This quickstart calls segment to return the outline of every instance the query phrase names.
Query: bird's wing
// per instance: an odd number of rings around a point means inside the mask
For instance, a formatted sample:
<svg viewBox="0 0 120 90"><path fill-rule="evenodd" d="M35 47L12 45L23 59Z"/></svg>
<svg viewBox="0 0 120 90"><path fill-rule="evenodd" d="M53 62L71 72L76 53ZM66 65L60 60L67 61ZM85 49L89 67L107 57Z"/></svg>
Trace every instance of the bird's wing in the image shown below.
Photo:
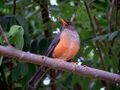
<svg viewBox="0 0 120 90"><path fill-rule="evenodd" d="M59 32L52 41L47 50L46 56L51 57L51 55L54 49L57 45L59 43L60 39L61 32Z"/></svg>
<svg viewBox="0 0 120 90"><path fill-rule="evenodd" d="M40 80L49 69L46 67L42 66L40 67L39 67L38 71L34 74L28 83L29 83L29 88L34 88L35 86L36 84L37 86L38 80ZM59 43L60 39L61 32L57 34L50 45L49 46L47 51L46 56L49 56L50 57L54 49L57 45Z"/></svg>

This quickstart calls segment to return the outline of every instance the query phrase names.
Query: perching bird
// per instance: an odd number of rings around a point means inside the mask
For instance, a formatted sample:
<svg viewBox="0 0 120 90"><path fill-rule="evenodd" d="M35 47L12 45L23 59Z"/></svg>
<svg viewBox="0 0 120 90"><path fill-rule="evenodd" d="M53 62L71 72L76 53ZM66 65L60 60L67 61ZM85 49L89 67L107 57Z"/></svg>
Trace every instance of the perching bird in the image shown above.
<svg viewBox="0 0 120 90"><path fill-rule="evenodd" d="M71 22L68 22L62 19L60 19L61 25L62 23L62 28L61 32L57 35L55 37L49 47L47 51L47 52L46 56L54 58L63 59L67 61L71 60L77 53L79 51L80 47L80 42L79 35L76 30L74 26ZM36 86L38 81L40 80L45 73L46 72L48 71L48 68L43 66L42 65L32 78L29 82L29 85L32 87Z"/></svg>

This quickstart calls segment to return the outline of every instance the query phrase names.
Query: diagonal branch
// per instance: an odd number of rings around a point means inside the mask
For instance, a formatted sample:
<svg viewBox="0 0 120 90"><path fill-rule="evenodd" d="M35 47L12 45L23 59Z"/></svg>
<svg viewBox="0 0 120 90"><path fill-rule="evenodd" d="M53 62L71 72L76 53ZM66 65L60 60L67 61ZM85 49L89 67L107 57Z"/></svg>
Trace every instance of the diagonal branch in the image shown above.
<svg viewBox="0 0 120 90"><path fill-rule="evenodd" d="M9 46L10 44L4 31L1 25L0 26L0 33L6 44Z"/></svg>
<svg viewBox="0 0 120 90"><path fill-rule="evenodd" d="M65 60L57 59L50 58L40 55L33 54L31 53L25 52L18 50L11 46L8 47L0 46L0 55L4 56L9 57L17 58L17 60L26 62L31 63L37 64L44 65L51 68L60 70L64 71L68 71L73 73L77 73L77 74L86 76L95 78L104 80L111 81L115 83L119 83L120 85L120 75L108 72L101 70L96 69L85 66L75 64L67 62L63 61Z"/></svg>
<svg viewBox="0 0 120 90"><path fill-rule="evenodd" d="M118 0L116 0L116 7L115 20L115 27L114 31L118 31ZM112 47L113 48L115 43L116 37L114 37L111 42L111 46L113 46L109 49L109 53L111 57L113 53L112 51ZM112 19L111 21L112 17L112 13L113 15L112 11L113 12L112 10L110 14L111 15L111 19L109 21L109 27L110 29L111 25ZM110 11L112 9L114 5L115 0L112 0L112 3Z"/></svg>
<svg viewBox="0 0 120 90"><path fill-rule="evenodd" d="M16 0L13 0L13 15L16 15Z"/></svg>
<svg viewBox="0 0 120 90"><path fill-rule="evenodd" d="M113 14L113 12L114 4L115 0L112 0L111 5L110 7L108 16L109 24L108 32L110 33L111 31L112 20L113 16L112 18Z"/></svg>
<svg viewBox="0 0 120 90"><path fill-rule="evenodd" d="M115 22L115 30L118 31L118 19L119 21L118 16L118 0L116 0L116 9Z"/></svg>

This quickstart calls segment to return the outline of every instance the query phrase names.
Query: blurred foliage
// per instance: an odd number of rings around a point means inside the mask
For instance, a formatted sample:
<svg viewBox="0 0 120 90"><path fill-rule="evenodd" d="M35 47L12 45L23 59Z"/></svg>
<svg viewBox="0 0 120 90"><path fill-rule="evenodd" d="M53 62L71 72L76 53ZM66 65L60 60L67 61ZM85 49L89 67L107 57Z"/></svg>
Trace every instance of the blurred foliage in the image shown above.
<svg viewBox="0 0 120 90"><path fill-rule="evenodd" d="M81 48L80 50L74 59L75 62L77 58L78 57L82 57L84 58L83 65L86 65L94 68L101 69L103 68L102 65L100 57L98 53L98 48L96 44L97 41L101 51L102 55L104 59L104 65L107 71L120 74L120 36L119 32L120 28L120 8L118 8L118 19L116 19L116 6L114 2L114 4L112 16L111 20L111 24L110 33L109 31L109 27L110 23L109 18L109 11L111 7L111 4L112 0L52 0L48 0L48 6L49 16L51 20L48 25L52 25L51 31L56 31L60 26L58 17L61 17L67 20L69 20L73 19L73 21L80 35L81 41ZM17 14L13 15L13 1L15 0L1 0L0 3L0 23L6 33L11 44L17 48L26 51L38 54L45 54L46 51L51 41L51 38L47 38L44 36L43 25L40 6L38 2L40 0L16 0L16 13ZM23 90L27 87L27 83L28 81L35 72L39 66L27 63L19 62L10 58L6 58L1 56L0 61L0 84L1 90L4 89L12 90L21 89L19 90L24 89ZM61 77L54 82L58 85L58 89L65 90L102 90L106 89L106 83L103 81L87 77L77 75L72 73L65 72L60 76ZM102 35L99 31L95 22L94 20L94 24L95 30L91 27L91 23L85 6L83 1L87 1L86 2L89 7L91 16L96 16L97 19L99 23L102 30ZM50 89L50 85L44 85L42 81L38 84L38 89L46 90ZM117 84L110 83L109 88L110 86L110 90L120 90L120 86ZM4 42L0 36L0 44L4 45ZM114 45L110 44L112 43L115 38L115 40ZM118 24L117 25L115 24L116 20L118 20ZM118 3L120 7L120 1L118 0L119 1ZM117 26L118 30L116 32L116 28ZM56 1L56 3L52 2ZM54 33L53 36L54 38Z"/></svg>

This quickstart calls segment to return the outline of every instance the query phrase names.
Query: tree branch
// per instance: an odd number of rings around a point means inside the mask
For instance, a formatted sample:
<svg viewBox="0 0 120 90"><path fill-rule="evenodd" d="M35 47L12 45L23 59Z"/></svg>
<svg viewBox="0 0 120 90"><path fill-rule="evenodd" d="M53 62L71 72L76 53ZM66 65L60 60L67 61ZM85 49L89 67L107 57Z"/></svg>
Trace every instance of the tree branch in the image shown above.
<svg viewBox="0 0 120 90"><path fill-rule="evenodd" d="M90 22L91 28L92 28L95 35L96 37L96 33L94 23L92 16L90 12L90 9L85 1L84 0L84 4L86 8L86 9Z"/></svg>
<svg viewBox="0 0 120 90"><path fill-rule="evenodd" d="M2 46L0 46L0 55L8 57L12 57L17 59L17 60L26 62L31 63L37 64L44 65L51 68L60 70L65 71L67 71L81 75L82 75L95 78L104 80L111 81L115 83L119 83L120 85L120 75L108 72L101 70L96 69L85 66L75 64L67 62L63 61L65 60L57 59L50 58L40 55L38 55L27 52L25 52L18 50L11 46L6 46L8 47Z"/></svg>
<svg viewBox="0 0 120 90"><path fill-rule="evenodd" d="M116 0L116 10L115 23L115 30L118 31L118 19L119 21L118 16L118 0Z"/></svg>
<svg viewBox="0 0 120 90"><path fill-rule="evenodd" d="M13 15L16 15L16 0L13 0Z"/></svg>
<svg viewBox="0 0 120 90"><path fill-rule="evenodd" d="M118 0L116 0L116 7L115 20L115 27L114 31L118 31ZM111 12L110 13L110 17L111 19L109 21L109 28L111 28L112 19L113 9L114 4L115 0L112 0L112 2L110 10ZM111 42L111 46L112 46L109 50L110 58L112 56L113 52L112 53L112 48L113 48L115 43L116 37L114 37Z"/></svg>
<svg viewBox="0 0 120 90"><path fill-rule="evenodd" d="M111 5L110 7L108 16L109 24L108 32L110 33L111 31L112 20L113 12L114 4L115 0L112 0Z"/></svg>
<svg viewBox="0 0 120 90"><path fill-rule="evenodd" d="M42 0L39 2L41 10L42 22L43 20L44 33L45 37L48 38L52 36L52 34L50 30L51 30L51 29L50 25L51 27L50 22L49 13L48 4L48 0Z"/></svg>
<svg viewBox="0 0 120 90"><path fill-rule="evenodd" d="M2 36L2 37L7 45L11 45L10 44L4 31L1 25L0 26L0 33Z"/></svg>

